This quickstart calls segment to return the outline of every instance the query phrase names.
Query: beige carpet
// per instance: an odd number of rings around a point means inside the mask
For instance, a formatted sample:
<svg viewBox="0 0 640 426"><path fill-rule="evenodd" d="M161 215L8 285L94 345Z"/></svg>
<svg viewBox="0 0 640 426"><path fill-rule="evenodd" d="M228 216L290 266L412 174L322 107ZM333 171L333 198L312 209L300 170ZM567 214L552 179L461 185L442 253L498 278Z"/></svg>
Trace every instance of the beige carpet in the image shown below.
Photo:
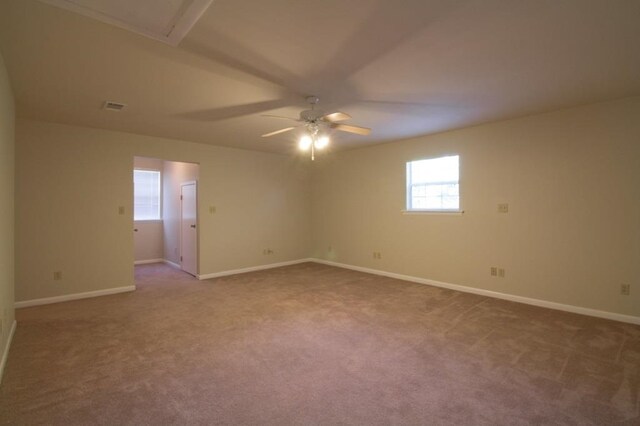
<svg viewBox="0 0 640 426"><path fill-rule="evenodd" d="M315 264L306 264L200 282L163 264L137 267L137 292L19 310L18 325L0 393L0 422L4 424L108 425L223 424L235 425L342 424L516 425L521 424L639 424L640 352L640 327L507 302Z"/></svg>

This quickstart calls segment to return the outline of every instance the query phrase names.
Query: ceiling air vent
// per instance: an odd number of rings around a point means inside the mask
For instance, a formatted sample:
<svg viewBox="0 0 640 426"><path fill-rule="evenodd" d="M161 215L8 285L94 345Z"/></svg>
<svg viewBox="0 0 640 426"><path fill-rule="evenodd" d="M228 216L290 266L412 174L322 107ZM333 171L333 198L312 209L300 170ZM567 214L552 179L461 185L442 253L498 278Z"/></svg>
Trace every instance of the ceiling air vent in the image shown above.
<svg viewBox="0 0 640 426"><path fill-rule="evenodd" d="M105 101L104 106L103 104L103 109L113 111L119 111L123 110L126 106L126 104L124 104L116 102L109 101Z"/></svg>

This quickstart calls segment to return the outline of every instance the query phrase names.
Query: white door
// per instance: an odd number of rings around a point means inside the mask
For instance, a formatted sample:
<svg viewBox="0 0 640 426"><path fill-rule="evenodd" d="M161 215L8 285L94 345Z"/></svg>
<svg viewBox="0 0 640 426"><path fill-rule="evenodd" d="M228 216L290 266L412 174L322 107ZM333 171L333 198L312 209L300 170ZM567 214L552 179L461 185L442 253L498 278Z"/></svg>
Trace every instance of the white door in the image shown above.
<svg viewBox="0 0 640 426"><path fill-rule="evenodd" d="M197 186L196 182L181 183L181 224L180 228L181 232L181 268L187 273L197 276Z"/></svg>

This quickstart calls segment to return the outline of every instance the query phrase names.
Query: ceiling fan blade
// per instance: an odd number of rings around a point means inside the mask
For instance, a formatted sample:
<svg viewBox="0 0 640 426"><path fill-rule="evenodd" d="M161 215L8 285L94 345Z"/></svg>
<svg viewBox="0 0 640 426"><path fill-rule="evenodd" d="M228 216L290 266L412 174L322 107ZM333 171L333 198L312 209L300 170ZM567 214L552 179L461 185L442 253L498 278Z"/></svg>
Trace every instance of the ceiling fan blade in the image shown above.
<svg viewBox="0 0 640 426"><path fill-rule="evenodd" d="M261 135L261 137L268 137L272 136L289 131L294 129L300 126L293 126L295 127L290 127L278 130L265 134Z"/></svg>
<svg viewBox="0 0 640 426"><path fill-rule="evenodd" d="M337 122L347 120L353 117L347 114L342 112L337 111L332 113L326 114L323 116L319 118L322 120L328 122Z"/></svg>
<svg viewBox="0 0 640 426"><path fill-rule="evenodd" d="M369 128L362 127L335 123L336 124L331 124L331 128L338 130L357 134L362 135L368 135L371 133L371 129Z"/></svg>
<svg viewBox="0 0 640 426"><path fill-rule="evenodd" d="M219 121L238 118L273 110L279 108L285 107L291 103L286 99L277 99L270 101L256 102L245 104L219 107L180 113L176 114L176 117L192 121L201 121L208 122Z"/></svg>
<svg viewBox="0 0 640 426"><path fill-rule="evenodd" d="M290 117L281 116L277 115L265 114L261 114L262 117L268 117L273 118L286 119L296 121L300 121L299 119Z"/></svg>

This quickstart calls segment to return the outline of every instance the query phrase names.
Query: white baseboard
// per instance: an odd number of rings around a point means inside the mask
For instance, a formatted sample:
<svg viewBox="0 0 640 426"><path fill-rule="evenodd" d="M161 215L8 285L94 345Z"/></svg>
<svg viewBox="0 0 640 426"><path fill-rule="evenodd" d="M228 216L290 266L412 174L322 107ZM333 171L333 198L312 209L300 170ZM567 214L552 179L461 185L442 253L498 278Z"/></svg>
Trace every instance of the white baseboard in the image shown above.
<svg viewBox="0 0 640 426"><path fill-rule="evenodd" d="M79 293L65 295L52 297L20 301L15 302L14 306L16 309L34 306L57 303L62 302L95 297L133 291L136 289L135 285L126 286L101 290Z"/></svg>
<svg viewBox="0 0 640 426"><path fill-rule="evenodd" d="M289 261L256 266L224 271L214 273L202 274L197 276L199 280L203 280L208 279L226 276L251 272L275 268L297 264L314 261L313 259L306 258L308 259L300 259Z"/></svg>
<svg viewBox="0 0 640 426"><path fill-rule="evenodd" d="M387 277L454 290L469 293L516 302L547 308L607 319L628 323L640 325L640 317L604 311L542 300L471 287L432 280L363 267L356 266L329 261L317 258L309 259L309 261L318 263Z"/></svg>
<svg viewBox="0 0 640 426"><path fill-rule="evenodd" d="M18 323L14 320L11 327L5 347L3 349L2 357L0 361L0 384L1 384L5 367L7 361L10 348L13 337Z"/></svg>
<svg viewBox="0 0 640 426"><path fill-rule="evenodd" d="M163 258L159 258L155 259L141 260L134 261L134 265L142 265L147 264L162 263L167 264L171 266L176 268L181 269L181 266L178 264Z"/></svg>
<svg viewBox="0 0 640 426"><path fill-rule="evenodd" d="M159 258L155 259L141 260L134 261L134 265L150 264L155 263L161 263L165 262L165 260L161 258Z"/></svg>
<svg viewBox="0 0 640 426"><path fill-rule="evenodd" d="M178 264L173 262L166 259L163 259L162 262L173 267L178 268L176 269L181 269L181 265Z"/></svg>

